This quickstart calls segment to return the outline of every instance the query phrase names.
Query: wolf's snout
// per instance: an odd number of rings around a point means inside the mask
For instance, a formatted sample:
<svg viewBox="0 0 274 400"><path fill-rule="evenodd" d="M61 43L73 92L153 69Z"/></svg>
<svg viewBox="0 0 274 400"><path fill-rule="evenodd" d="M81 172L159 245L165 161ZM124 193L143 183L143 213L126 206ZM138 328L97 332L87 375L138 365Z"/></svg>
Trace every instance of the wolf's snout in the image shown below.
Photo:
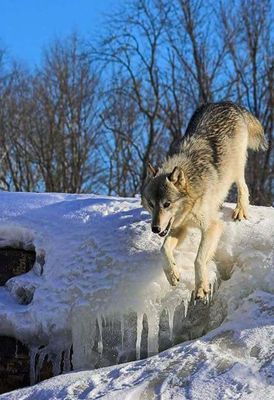
<svg viewBox="0 0 274 400"><path fill-rule="evenodd" d="M161 228L158 226L152 226L152 232L158 234L161 232Z"/></svg>

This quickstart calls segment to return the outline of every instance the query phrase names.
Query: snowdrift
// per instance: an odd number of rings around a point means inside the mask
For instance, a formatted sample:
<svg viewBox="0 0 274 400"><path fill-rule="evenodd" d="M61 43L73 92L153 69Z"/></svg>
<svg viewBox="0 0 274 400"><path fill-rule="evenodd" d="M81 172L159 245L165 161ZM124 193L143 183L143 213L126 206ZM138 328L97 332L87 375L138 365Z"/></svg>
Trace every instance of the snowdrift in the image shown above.
<svg viewBox="0 0 274 400"><path fill-rule="evenodd" d="M38 349L42 339L48 352L55 354L54 362L58 373L58 356L61 348L64 355L64 372L69 371L69 350L73 344L73 364L75 369L89 369L154 354L173 343L177 334L188 331L184 340L203 335L201 338L179 345L148 359L87 372L72 373L55 377L36 386L0 396L0 398L19 399L109 398L114 399L176 398L181 399L198 398L220 398L235 399L241 392L244 398L267 398L273 379L274 324L273 251L274 210L270 208L250 207L250 220L238 223L231 221L232 205L226 204L222 211L225 227L214 262L210 263L210 280L213 287L219 286L211 306L201 310L191 299L194 282L193 263L198 244L199 233L193 230L176 256L181 274L181 281L177 288L170 288L163 273L160 253L161 239L151 233L148 214L141 209L139 199L129 199L76 195L24 194L1 193L0 198L1 204L0 245L35 249L38 261L32 271L9 281L6 288L0 288L0 335L11 335L27 343L32 349L33 357L44 357L45 352ZM34 288L33 301L28 305L18 305L17 286ZM206 332L205 327L195 321L195 315L200 318L201 314L207 315ZM109 344L103 330L106 329L119 345ZM184 317L189 316L189 304L192 318L184 324ZM35 382L36 371L33 366L32 375ZM129 355L133 347L134 355ZM192 325L198 329L191 330Z"/></svg>

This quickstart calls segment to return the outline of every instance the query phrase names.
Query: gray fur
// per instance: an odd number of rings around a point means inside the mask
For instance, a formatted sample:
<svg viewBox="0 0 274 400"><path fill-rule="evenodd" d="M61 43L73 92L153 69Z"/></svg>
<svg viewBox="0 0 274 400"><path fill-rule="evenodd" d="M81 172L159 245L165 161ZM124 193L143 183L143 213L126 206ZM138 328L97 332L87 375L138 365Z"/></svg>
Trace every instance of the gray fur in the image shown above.
<svg viewBox="0 0 274 400"><path fill-rule="evenodd" d="M244 108L230 102L222 102L203 105L193 114L180 147L180 152L167 159L159 169L151 169L153 176L148 177L142 192L142 204L152 214L152 230L167 238L162 248L168 265L164 269L170 284L177 284L179 276L173 255L173 251L182 240L188 227L192 225L198 226L202 232L202 239L195 263L196 281L196 293L198 297L204 297L208 291L208 286L206 272L206 264L213 255L221 232L221 223L219 219L218 210L225 198L232 184L236 182L238 190L238 199L233 218L240 220L247 217L248 199L248 191L244 177L247 148L255 150L266 148L266 143L261 124L255 117Z"/></svg>

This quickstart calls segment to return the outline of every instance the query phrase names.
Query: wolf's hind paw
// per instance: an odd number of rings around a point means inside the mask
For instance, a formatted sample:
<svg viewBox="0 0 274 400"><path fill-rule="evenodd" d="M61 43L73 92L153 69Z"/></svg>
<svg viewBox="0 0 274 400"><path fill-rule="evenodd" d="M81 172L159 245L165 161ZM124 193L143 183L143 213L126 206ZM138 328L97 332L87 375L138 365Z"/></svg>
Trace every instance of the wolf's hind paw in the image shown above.
<svg viewBox="0 0 274 400"><path fill-rule="evenodd" d="M237 220L242 221L240 220L247 219L247 213L245 209L239 206L235 206L237 207L234 209L232 218L236 221Z"/></svg>

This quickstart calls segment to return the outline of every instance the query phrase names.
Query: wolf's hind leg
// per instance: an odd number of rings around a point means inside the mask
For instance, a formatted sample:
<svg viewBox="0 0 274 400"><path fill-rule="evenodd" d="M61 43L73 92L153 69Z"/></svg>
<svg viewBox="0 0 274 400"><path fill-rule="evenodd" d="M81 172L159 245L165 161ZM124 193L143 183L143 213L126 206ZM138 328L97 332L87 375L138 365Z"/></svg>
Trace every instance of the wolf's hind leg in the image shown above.
<svg viewBox="0 0 274 400"><path fill-rule="evenodd" d="M248 215L249 197L249 193L247 185L246 185L244 177L236 182L237 186L237 190L238 194L237 199L237 203L236 207L233 212L233 218L234 220L238 220L247 219Z"/></svg>
<svg viewBox="0 0 274 400"><path fill-rule="evenodd" d="M208 228L202 232L202 236L197 255L195 262L195 293L197 299L202 299L206 296L209 291L208 276L207 265L210 260L213 256L215 252L218 242L222 232L223 225L220 220L215 220L217 221L212 222Z"/></svg>
<svg viewBox="0 0 274 400"><path fill-rule="evenodd" d="M186 227L176 229L172 230L168 236L165 240L161 250L165 258L166 262L163 269L169 282L172 286L176 286L179 281L179 274L173 252L178 245L182 242L186 235L187 231Z"/></svg>

